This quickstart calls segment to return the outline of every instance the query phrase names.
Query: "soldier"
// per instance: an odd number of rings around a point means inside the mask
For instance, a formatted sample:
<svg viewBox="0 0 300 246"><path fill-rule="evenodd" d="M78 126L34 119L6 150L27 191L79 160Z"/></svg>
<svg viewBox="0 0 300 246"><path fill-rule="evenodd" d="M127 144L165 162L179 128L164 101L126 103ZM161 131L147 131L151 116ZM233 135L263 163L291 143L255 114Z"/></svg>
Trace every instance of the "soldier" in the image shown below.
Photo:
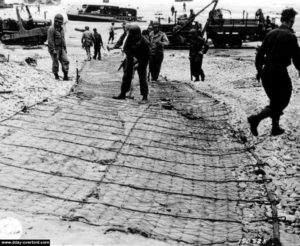
<svg viewBox="0 0 300 246"><path fill-rule="evenodd" d="M159 76L164 56L164 46L169 44L169 41L166 35L166 34L159 30L160 29L160 25L158 22L154 22L152 26L153 30L150 34L149 36L150 44L150 58L149 67L151 75L152 81L157 81L157 80Z"/></svg>
<svg viewBox="0 0 300 246"><path fill-rule="evenodd" d="M173 16L175 12L175 8L174 5L172 5L171 10L172 16Z"/></svg>
<svg viewBox="0 0 300 246"><path fill-rule="evenodd" d="M101 60L101 47L103 47L102 37L101 37L100 33L98 33L96 28L93 29L94 33L93 35L94 47L94 55L93 59L96 59L98 55L98 60Z"/></svg>
<svg viewBox="0 0 300 246"><path fill-rule="evenodd" d="M109 35L108 44L109 44L110 40L113 45L114 37L114 33L115 35L114 30L114 21L113 23L112 21L111 26L109 30Z"/></svg>
<svg viewBox="0 0 300 246"><path fill-rule="evenodd" d="M260 8L256 11L255 15L255 19L259 21L260 24L264 24L265 22L264 14L263 13L261 8Z"/></svg>
<svg viewBox="0 0 300 246"><path fill-rule="evenodd" d="M196 29L191 29L193 30L190 30L191 35L190 44L190 48L189 55L190 63L191 77L195 76L195 81L200 81L199 76L201 76L201 81L205 81L205 76L204 72L202 68L203 56L207 51L208 50L208 46L205 40L201 35L201 30L197 31Z"/></svg>
<svg viewBox="0 0 300 246"><path fill-rule="evenodd" d="M270 104L262 110L259 114L250 116L248 119L251 131L254 136L258 136L257 128L261 120L271 117L272 121L272 126L271 135L276 136L284 133L284 129L279 126L279 121L284 109L286 108L289 103L292 91L292 84L288 73L287 68L291 63L291 59L297 70L300 71L300 49L296 37L293 32L292 27L294 23L297 12L292 8L284 9L281 15L281 20L282 24L280 27L269 32L265 38L257 54L255 63L257 71L257 80L262 80L262 84L266 93L270 100Z"/></svg>
<svg viewBox="0 0 300 246"><path fill-rule="evenodd" d="M87 60L90 61L91 59L91 53L90 49L93 44L94 40L93 34L89 31L89 27L87 26L86 25L81 41L83 49L84 48L85 48L87 56Z"/></svg>
<svg viewBox="0 0 300 246"><path fill-rule="evenodd" d="M190 9L190 12L189 19L194 19L196 15L195 14L193 9Z"/></svg>
<svg viewBox="0 0 300 246"><path fill-rule="evenodd" d="M186 3L184 1L183 6L183 10L185 13L186 9Z"/></svg>
<svg viewBox="0 0 300 246"><path fill-rule="evenodd" d="M55 79L59 80L59 74L58 76L59 66L59 62L61 63L62 69L62 70L64 74L63 80L68 80L69 62L67 56L67 52L64 33L64 30L62 26L63 24L63 17L61 14L57 14L54 19L54 25L49 28L48 33L48 49L52 59L53 64L52 67L52 71L55 75Z"/></svg>
<svg viewBox="0 0 300 246"><path fill-rule="evenodd" d="M124 44L123 50L124 54L125 52L126 58L123 63L124 74L122 80L121 93L117 96L112 97L115 99L124 100L126 97L126 93L130 91L134 68L136 67L139 76L140 86L140 91L142 96L142 102L147 102L148 98L148 91L147 76L146 72L149 59L149 55L150 51L149 48L149 44L145 38L141 35L141 31L140 27L136 25L131 25L133 26L129 26L128 34L126 40Z"/></svg>

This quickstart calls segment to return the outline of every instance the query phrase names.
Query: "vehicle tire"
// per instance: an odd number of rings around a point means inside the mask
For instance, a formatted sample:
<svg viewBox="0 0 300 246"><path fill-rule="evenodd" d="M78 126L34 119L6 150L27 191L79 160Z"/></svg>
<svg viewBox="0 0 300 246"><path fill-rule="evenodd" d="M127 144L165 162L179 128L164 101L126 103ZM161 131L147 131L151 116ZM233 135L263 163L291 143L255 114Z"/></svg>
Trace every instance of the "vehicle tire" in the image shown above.
<svg viewBox="0 0 300 246"><path fill-rule="evenodd" d="M242 40L240 36L235 36L237 37L232 37L232 38L229 43L229 47L234 49L238 49L242 47Z"/></svg>
<svg viewBox="0 0 300 246"><path fill-rule="evenodd" d="M212 41L215 48L226 48L226 44L224 39L221 37L218 36L214 37Z"/></svg>

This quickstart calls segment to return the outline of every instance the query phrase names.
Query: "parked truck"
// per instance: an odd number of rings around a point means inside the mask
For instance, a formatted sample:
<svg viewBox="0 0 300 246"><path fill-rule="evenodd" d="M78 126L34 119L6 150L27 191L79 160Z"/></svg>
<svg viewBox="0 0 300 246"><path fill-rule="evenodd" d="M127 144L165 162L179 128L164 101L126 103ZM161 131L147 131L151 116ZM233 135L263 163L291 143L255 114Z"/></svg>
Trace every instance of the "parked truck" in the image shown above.
<svg viewBox="0 0 300 246"><path fill-rule="evenodd" d="M229 19L223 18L223 14L221 9L217 9L210 12L206 31L207 33L207 38L212 40L212 42L215 48L223 48L227 47L234 48L240 48L243 42L248 41L262 41L268 31L277 27L279 27L273 23L266 23L265 19L260 17L252 18L248 18L248 14L243 13L243 18L238 19L234 19L230 18Z"/></svg>
<svg viewBox="0 0 300 246"><path fill-rule="evenodd" d="M202 30L202 36L206 35L207 39L211 40L215 48L224 48L228 46L230 48L241 48L243 41L261 41L269 30L278 26L272 25L267 26L265 22L260 18L248 18L248 15L243 14L243 18L239 19L223 18L222 9L217 9L218 0L214 0L194 15L189 17L185 16L180 16L179 18L175 18L176 22L172 24L161 24L161 30L165 32L170 42L169 46L165 48L186 49L188 46L191 29ZM212 5L212 9L210 12L207 20L203 28L200 28L201 24L195 21L195 18Z"/></svg>

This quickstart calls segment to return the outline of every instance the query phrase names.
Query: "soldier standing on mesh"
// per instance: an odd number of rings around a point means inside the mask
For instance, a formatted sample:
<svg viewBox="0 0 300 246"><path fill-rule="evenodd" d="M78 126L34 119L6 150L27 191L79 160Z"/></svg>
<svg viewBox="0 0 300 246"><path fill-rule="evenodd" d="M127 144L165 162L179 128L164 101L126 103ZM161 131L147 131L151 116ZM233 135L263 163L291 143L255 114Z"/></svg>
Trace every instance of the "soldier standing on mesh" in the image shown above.
<svg viewBox="0 0 300 246"><path fill-rule="evenodd" d="M87 56L87 60L90 61L91 59L91 49L90 51L92 44L93 46L94 38L92 32L89 31L89 27L87 26L86 25L85 30L83 34L81 42L82 42L82 47L85 48Z"/></svg>
<svg viewBox="0 0 300 246"><path fill-rule="evenodd" d="M47 37L48 39L48 49L52 59L53 64L52 65L52 71L55 75L55 79L59 80L59 74L58 76L59 66L59 62L61 63L62 69L62 70L64 74L63 80L68 80L69 62L67 55L66 45L64 31L63 26L62 28L63 22L63 17L61 14L57 14L54 19L54 25L49 28Z"/></svg>
<svg viewBox="0 0 300 246"><path fill-rule="evenodd" d="M152 26L153 27L153 31L151 31L149 36L150 44L150 57L149 68L151 75L152 81L157 81L158 78L160 73L161 67L164 57L164 46L169 44L169 41L165 33L164 33L159 30L160 26L159 22L155 22Z"/></svg>
<svg viewBox="0 0 300 246"><path fill-rule="evenodd" d="M291 63L291 59L299 72L300 70L300 50L297 39L292 29L297 13L293 8L283 10L281 17L282 25L278 28L269 32L263 42L256 56L257 79L261 80L266 93L270 100L270 104L262 110L259 114L250 116L248 119L250 125L250 129L253 135L257 137L258 133L257 128L261 120L271 117L272 121L272 128L271 135L276 136L284 133L284 129L279 126L279 121L284 109L286 108L289 103L292 92L292 84L288 73L287 68Z"/></svg>
<svg viewBox="0 0 300 246"><path fill-rule="evenodd" d="M101 47L103 47L102 37L101 37L100 33L98 33L96 28L93 29L94 33L93 35L94 47L94 57L92 58L97 59L98 56L98 60L101 60Z"/></svg>
<svg viewBox="0 0 300 246"><path fill-rule="evenodd" d="M199 76L201 76L201 81L205 81L205 76L204 72L202 68L203 56L207 51L208 50L208 46L205 40L201 35L201 30L197 31L196 29L192 29L191 31L190 29L191 36L192 34L190 41L190 48L189 53L190 65L191 75L195 77L195 81L200 81Z"/></svg>
<svg viewBox="0 0 300 246"><path fill-rule="evenodd" d="M123 69L124 73L122 78L121 93L117 96L112 97L115 99L124 100L126 97L126 93L130 91L134 68L136 67L139 76L140 86L140 90L142 97L142 102L147 102L148 98L147 70L147 67L149 59L149 55L150 51L148 42L141 34L141 30L139 26L133 25L128 27L128 34L125 40L125 42L123 47L123 51L127 57L124 61Z"/></svg>

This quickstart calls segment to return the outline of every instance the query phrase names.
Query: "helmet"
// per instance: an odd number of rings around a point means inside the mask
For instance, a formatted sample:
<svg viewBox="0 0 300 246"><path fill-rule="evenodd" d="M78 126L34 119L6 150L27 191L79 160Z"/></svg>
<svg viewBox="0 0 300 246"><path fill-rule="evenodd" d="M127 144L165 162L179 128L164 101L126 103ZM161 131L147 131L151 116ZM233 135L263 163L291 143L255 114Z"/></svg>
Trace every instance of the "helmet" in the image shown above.
<svg viewBox="0 0 300 246"><path fill-rule="evenodd" d="M55 21L59 21L63 22L64 17L63 19L63 15L59 14L56 14L54 20Z"/></svg>
<svg viewBox="0 0 300 246"><path fill-rule="evenodd" d="M137 25L130 25L128 29L129 33L129 35L141 35L141 30L139 26Z"/></svg>
<svg viewBox="0 0 300 246"><path fill-rule="evenodd" d="M155 21L154 23L153 21L152 27L154 28L155 27L159 27L160 25L160 23Z"/></svg>

